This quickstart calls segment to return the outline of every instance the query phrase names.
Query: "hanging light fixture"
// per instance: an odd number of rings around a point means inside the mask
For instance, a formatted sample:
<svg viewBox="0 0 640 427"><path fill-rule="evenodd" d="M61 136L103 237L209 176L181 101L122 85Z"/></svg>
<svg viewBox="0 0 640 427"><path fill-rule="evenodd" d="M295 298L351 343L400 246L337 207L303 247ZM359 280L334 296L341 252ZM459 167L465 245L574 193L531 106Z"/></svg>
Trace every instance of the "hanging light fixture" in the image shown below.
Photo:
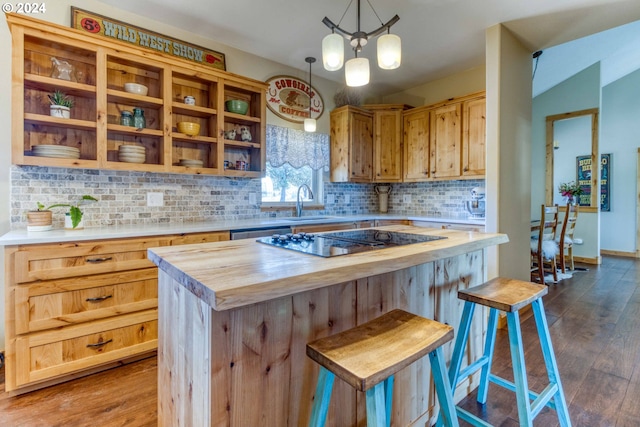
<svg viewBox="0 0 640 427"><path fill-rule="evenodd" d="M331 71L339 70L342 66L344 61L344 44L339 34L348 39L355 53L355 57L345 63L345 78L348 86L361 86L369 83L369 60L358 56L358 54L367 43L370 37L375 37L386 31L388 33L379 37L377 43L377 60L380 68L390 70L398 68L401 62L401 37L389 33L391 26L399 20L398 14L383 24L372 5L367 1L381 24L379 28L369 32L362 31L360 25L360 0L357 0L357 30L352 33L345 30L339 26L353 0L351 0L339 23L335 25L329 18L325 17L322 22L332 30L332 34L325 37L322 42L323 64L326 70Z"/></svg>
<svg viewBox="0 0 640 427"><path fill-rule="evenodd" d="M311 68L312 64L317 60L313 57L306 57L305 60L309 65L309 77L308 86L309 108L309 118L304 118L304 131L309 132L316 132L316 120L312 116L312 98L313 92L311 84L311 76L312 78Z"/></svg>

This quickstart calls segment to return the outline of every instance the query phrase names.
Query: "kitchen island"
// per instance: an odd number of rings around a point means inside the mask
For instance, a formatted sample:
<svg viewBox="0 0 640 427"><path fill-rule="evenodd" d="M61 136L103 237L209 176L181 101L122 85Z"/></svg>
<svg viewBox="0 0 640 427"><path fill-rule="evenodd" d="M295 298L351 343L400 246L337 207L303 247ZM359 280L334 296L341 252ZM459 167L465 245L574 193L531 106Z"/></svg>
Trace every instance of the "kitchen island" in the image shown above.
<svg viewBox="0 0 640 427"><path fill-rule="evenodd" d="M159 268L158 418L161 426L297 426L306 424L310 414L318 368L305 354L305 344L311 340L336 333L367 321L395 308L399 308L456 326L459 320L462 305L457 298L457 291L486 281L485 248L509 241L505 235L422 228L398 225L379 228L382 230L443 236L447 239L327 258L304 254L258 243L251 239L149 249L149 257ZM394 394L393 422L397 425L422 425L433 418L437 408L428 363L426 358L397 373ZM364 398L347 385L336 381L327 425L344 426L360 425L365 417ZM481 315L476 317L466 355L473 358L479 353L486 326ZM457 388L455 397L461 398L477 385L475 377ZM450 342L445 348L445 357L450 358L452 346Z"/></svg>

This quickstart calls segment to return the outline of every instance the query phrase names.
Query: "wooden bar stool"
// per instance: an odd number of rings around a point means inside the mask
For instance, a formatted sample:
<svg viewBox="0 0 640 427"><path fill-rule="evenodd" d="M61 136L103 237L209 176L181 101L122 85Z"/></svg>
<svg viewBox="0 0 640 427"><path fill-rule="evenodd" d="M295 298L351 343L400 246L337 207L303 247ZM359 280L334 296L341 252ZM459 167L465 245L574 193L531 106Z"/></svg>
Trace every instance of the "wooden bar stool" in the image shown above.
<svg viewBox="0 0 640 427"><path fill-rule="evenodd" d="M556 410L560 426L565 427L571 426L568 409L561 382L544 311L542 297L549 291L545 285L505 278L496 278L482 285L458 292L458 297L465 301L462 317L449 370L449 378L453 388L472 374L482 368L477 400L481 404L486 404L489 381L515 392L518 406L519 422L520 426L532 426L533 420L546 405ZM525 365L523 345L518 311L531 302L548 376L549 385L539 394L529 390ZM462 370L460 368L467 342L474 309L477 303L491 308L483 356ZM514 374L514 383L494 375L490 373L494 349L499 310L506 312L510 347ZM458 417L475 426L490 426L490 424L459 407L456 407Z"/></svg>
<svg viewBox="0 0 640 427"><path fill-rule="evenodd" d="M366 404L367 426L389 426L392 402L394 374L427 354L429 355L437 395L441 408L441 416L446 426L458 426L450 383L445 368L445 364L441 346L453 339L453 327L397 309L389 312L373 320L335 335L320 339L307 344L307 355L321 365L309 426L325 426L335 374L358 391L366 392Z"/></svg>

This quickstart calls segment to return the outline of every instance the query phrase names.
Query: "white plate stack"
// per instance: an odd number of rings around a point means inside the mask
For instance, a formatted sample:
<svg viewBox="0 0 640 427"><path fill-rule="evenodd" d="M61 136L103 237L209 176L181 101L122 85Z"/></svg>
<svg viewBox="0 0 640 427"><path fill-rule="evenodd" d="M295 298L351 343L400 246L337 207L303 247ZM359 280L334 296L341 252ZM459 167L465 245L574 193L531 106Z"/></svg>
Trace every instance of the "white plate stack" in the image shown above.
<svg viewBox="0 0 640 427"><path fill-rule="evenodd" d="M80 159L80 151L78 148L60 145L37 145L32 147L32 151L35 156L57 158Z"/></svg>
<svg viewBox="0 0 640 427"><path fill-rule="evenodd" d="M181 159L179 160L179 164L180 166L193 167L203 167L204 163L202 160L186 159Z"/></svg>
<svg viewBox="0 0 640 427"><path fill-rule="evenodd" d="M123 162L132 163L144 163L146 158L146 148L141 145L123 145L125 144L119 146L118 155L119 161Z"/></svg>

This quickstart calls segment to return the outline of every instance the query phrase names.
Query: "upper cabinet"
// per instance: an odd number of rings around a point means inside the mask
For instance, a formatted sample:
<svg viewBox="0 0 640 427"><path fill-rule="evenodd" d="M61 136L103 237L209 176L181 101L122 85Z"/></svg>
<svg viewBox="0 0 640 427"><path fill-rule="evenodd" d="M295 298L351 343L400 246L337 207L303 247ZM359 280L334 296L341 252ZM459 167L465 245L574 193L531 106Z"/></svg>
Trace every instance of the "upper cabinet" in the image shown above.
<svg viewBox="0 0 640 427"><path fill-rule="evenodd" d="M373 114L369 111L354 106L343 106L332 111L330 117L330 138L331 182L371 182L373 175Z"/></svg>
<svg viewBox="0 0 640 427"><path fill-rule="evenodd" d="M12 160L13 164L98 169L106 169L254 177L262 177L265 163L266 83L145 50L120 42L91 37L79 31L20 15L6 14L13 40L12 107ZM62 92L73 101L69 119L50 115L48 95L57 90ZM227 111L226 102L230 100L240 100L249 104L246 114ZM147 88L147 93L132 93L125 90L125 83L139 83ZM192 123L191 130L185 127L184 122Z"/></svg>
<svg viewBox="0 0 640 427"><path fill-rule="evenodd" d="M346 106L338 108L331 112L331 182L402 182L402 113L406 106L399 104L371 104L360 107Z"/></svg>
<svg viewBox="0 0 640 427"><path fill-rule="evenodd" d="M485 144L486 138L485 115L485 96L483 92L449 100L433 105L425 106L405 111L403 124L404 128L404 151L403 176L405 182L458 179L485 178Z"/></svg>

